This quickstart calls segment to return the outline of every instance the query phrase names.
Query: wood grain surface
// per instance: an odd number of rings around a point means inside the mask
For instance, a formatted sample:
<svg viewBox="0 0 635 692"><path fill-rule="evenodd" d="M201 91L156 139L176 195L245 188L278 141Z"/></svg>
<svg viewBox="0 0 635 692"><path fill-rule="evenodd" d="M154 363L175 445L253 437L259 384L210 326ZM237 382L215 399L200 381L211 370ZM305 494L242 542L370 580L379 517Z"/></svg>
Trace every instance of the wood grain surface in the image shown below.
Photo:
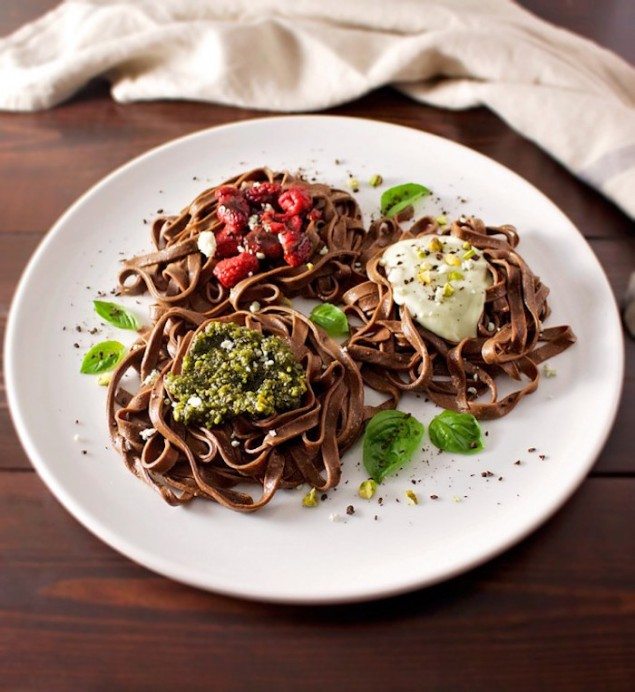
<svg viewBox="0 0 635 692"><path fill-rule="evenodd" d="M222 689L508 690L513 689L629 690L635 688L635 407L634 341L626 340L627 375L617 423L604 450L585 484L557 515L523 543L487 565L437 587L370 604L324 608L284 607L249 603L196 591L153 575L100 543L65 512L35 475L12 429L2 383L0 387L0 688L9 690ZM261 116L258 112L213 105L178 102L115 104L109 97L107 84L97 79L67 104L40 114L0 114L0 325L2 334L15 284L34 248L65 208L106 173L151 147L204 127ZM453 113L417 105L387 88L329 112L384 120L432 132L474 148L518 172L554 200L581 230L606 270L619 301L635 264L633 225L620 211L483 108ZM589 36L633 61L635 6L632 0L559 2L528 0L522 4L545 18ZM54 6L53 0L1 0L0 37Z"/></svg>

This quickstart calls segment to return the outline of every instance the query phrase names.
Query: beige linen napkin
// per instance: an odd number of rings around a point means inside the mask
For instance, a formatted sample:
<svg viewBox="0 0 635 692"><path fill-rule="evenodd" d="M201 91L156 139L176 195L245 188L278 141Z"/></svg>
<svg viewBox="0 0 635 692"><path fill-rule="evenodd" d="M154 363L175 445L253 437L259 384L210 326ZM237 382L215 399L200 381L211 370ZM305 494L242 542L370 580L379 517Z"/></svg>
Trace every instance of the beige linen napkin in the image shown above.
<svg viewBox="0 0 635 692"><path fill-rule="evenodd" d="M615 55L589 41L545 23L508 0L70 0L0 42L0 109L28 111L51 107L68 98L92 77L103 74L111 81L113 98L122 102L145 99L183 98L280 111L317 110L350 100L387 83L419 101L455 110L484 104L631 215L635 217L635 70Z"/></svg>

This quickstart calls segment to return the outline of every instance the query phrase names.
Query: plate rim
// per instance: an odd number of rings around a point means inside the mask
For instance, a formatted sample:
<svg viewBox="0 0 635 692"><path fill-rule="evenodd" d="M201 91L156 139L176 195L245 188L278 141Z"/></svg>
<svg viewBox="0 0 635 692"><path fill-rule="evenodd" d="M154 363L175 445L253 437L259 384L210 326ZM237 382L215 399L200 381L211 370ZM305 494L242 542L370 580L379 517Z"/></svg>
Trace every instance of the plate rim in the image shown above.
<svg viewBox="0 0 635 692"><path fill-rule="evenodd" d="M209 127L180 136L153 147L125 162L100 179L74 201L58 218L41 239L26 265L15 288L8 313L4 344L4 370L9 413L21 444L30 462L48 489L73 518L97 538L128 559L169 579L203 590L228 596L265 602L287 604L320 605L361 602L394 596L439 583L471 570L501 554L524 539L552 518L580 486L604 447L614 426L623 391L625 351L617 302L605 271L587 240L564 212L544 193L523 177L497 161L465 145L425 130L376 119L324 114L277 115L246 119ZM290 120L321 120L358 122L395 128L432 138L463 150L469 155L479 158L529 187L562 217L577 234L587 249L598 270L598 280L603 281L611 299L611 318L617 333L618 352L614 354L613 369L618 381L605 414L606 424L595 445L589 452L587 463L570 476L548 508L534 517L519 530L485 550L481 549L477 557L457 562L456 566L432 577L411 576L395 585L365 587L352 592L342 588L335 594L315 594L309 597L261 591L256 587L235 589L209 584L187 572L187 568L174 565L167 560L132 544L122 535L91 515L53 476L44 457L38 453L17 402L14 356L17 347L15 335L17 316L38 262L45 255L49 245L70 216L89 198L99 193L112 180L143 160L186 141L206 136L210 132L244 128L255 124Z"/></svg>

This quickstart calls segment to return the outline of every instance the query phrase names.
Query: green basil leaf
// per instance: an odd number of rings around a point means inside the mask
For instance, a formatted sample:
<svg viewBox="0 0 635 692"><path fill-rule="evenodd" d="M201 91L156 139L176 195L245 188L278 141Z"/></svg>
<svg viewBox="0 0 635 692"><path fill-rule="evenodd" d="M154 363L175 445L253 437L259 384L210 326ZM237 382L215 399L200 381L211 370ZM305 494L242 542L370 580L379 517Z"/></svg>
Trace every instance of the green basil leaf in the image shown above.
<svg viewBox="0 0 635 692"><path fill-rule="evenodd" d="M115 303L105 301L93 300L95 312L103 319L114 326L122 329L137 330L139 326L138 320L135 315L122 306Z"/></svg>
<svg viewBox="0 0 635 692"><path fill-rule="evenodd" d="M122 358L126 351L126 347L118 341L105 341L94 345L85 355L80 370L84 374L99 374L113 369Z"/></svg>
<svg viewBox="0 0 635 692"><path fill-rule="evenodd" d="M422 197L430 194L430 190L422 185L414 183L407 183L390 188L381 194L381 213L388 217L393 217L410 205Z"/></svg>
<svg viewBox="0 0 635 692"><path fill-rule="evenodd" d="M317 306L311 311L310 318L314 323L321 327L332 337L347 336L349 333L349 324L345 313L338 307L329 303L324 303Z"/></svg>
<svg viewBox="0 0 635 692"><path fill-rule="evenodd" d="M429 433L431 442L440 449L451 452L466 454L476 453L484 449L480 425L473 415L466 413L459 413L449 410L445 410L431 421L429 425Z"/></svg>
<svg viewBox="0 0 635 692"><path fill-rule="evenodd" d="M410 415L396 410L386 410L378 413L370 420L366 428L363 443L363 460L364 466L370 477L377 482L381 482L388 474L397 470L409 461L421 442L424 432L424 426L416 419Z"/></svg>

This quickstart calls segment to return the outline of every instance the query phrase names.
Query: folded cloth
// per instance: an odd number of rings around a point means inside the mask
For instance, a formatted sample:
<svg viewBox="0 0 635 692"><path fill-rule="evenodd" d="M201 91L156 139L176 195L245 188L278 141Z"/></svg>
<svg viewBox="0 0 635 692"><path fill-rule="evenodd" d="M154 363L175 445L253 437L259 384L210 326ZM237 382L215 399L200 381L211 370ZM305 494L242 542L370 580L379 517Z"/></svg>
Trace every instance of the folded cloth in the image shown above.
<svg viewBox="0 0 635 692"><path fill-rule="evenodd" d="M283 111L319 110L350 100L388 83L416 100L453 110L485 105L591 185L595 186L630 215L635 217L635 68L600 46L544 22L508 0L212 0L71 0L0 41L0 109L28 111L52 107L68 98L91 78L103 74L112 84L112 96L119 101L170 98L202 100L253 108Z"/></svg>

